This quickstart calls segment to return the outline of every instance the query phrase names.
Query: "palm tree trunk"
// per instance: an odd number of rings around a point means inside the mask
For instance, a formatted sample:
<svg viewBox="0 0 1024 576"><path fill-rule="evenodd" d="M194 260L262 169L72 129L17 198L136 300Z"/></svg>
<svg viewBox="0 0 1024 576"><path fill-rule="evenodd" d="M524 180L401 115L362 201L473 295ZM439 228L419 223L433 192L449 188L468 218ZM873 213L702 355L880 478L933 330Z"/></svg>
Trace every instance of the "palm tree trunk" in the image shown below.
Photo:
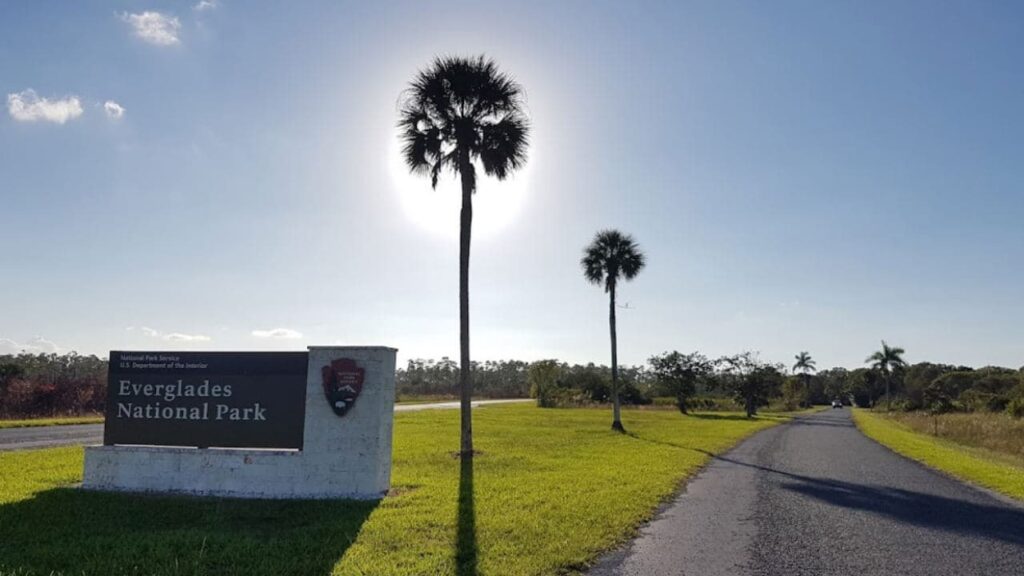
<svg viewBox="0 0 1024 576"><path fill-rule="evenodd" d="M613 420L612 429L619 432L625 432L624 428L621 422L619 390L618 379L617 354L616 319L615 306L615 283L610 284L610 299L609 318L611 349L612 392L613 408Z"/></svg>
<svg viewBox="0 0 1024 576"><path fill-rule="evenodd" d="M473 456L471 403L472 397L472 380L470 352L469 285L469 269L472 219L473 213L472 202L473 182L469 171L473 169L468 157L461 162L460 169L462 184L462 203L460 217L460 280L459 289L460 311L460 404L461 420L460 451L463 458Z"/></svg>
<svg viewBox="0 0 1024 576"><path fill-rule="evenodd" d="M886 410L887 412L891 410L891 404L890 406L891 401L890 390L890 376L887 372L885 375L886 395Z"/></svg>

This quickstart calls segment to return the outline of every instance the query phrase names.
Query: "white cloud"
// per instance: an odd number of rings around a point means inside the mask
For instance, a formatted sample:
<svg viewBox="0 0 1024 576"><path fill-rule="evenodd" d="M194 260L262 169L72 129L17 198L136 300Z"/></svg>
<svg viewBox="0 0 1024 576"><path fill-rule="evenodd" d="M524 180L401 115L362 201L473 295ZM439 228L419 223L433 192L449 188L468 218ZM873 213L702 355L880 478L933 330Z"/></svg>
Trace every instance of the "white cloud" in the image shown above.
<svg viewBox="0 0 1024 576"><path fill-rule="evenodd" d="M40 98L33 89L28 89L18 93L7 94L7 105L10 116L18 121L26 122L45 121L63 124L69 120L74 119L82 115L83 111L79 98L75 96L68 96L58 99Z"/></svg>
<svg viewBox="0 0 1024 576"><path fill-rule="evenodd" d="M201 334L189 334L177 332L168 333L164 333L152 328L143 326L139 328L142 333L151 338L158 339L170 342L207 342L213 340L209 336ZM134 327L128 327L127 331L133 331Z"/></svg>
<svg viewBox="0 0 1024 576"><path fill-rule="evenodd" d="M206 342L212 340L209 336L198 334L171 333L163 335L163 339L167 341L180 342Z"/></svg>
<svg viewBox="0 0 1024 576"><path fill-rule="evenodd" d="M193 10L200 12L205 11L212 10L218 7L218 0L201 0L193 6Z"/></svg>
<svg viewBox="0 0 1024 576"><path fill-rule="evenodd" d="M118 16L132 27L135 35L145 41L156 45L165 46L179 44L178 33L181 27L180 21L176 17L153 11L146 11L138 14L130 14L126 12Z"/></svg>
<svg viewBox="0 0 1024 576"><path fill-rule="evenodd" d="M40 336L32 337L27 343L20 343L7 338L0 338L0 354L17 354L23 352L34 354L39 353L56 353L61 350L55 343Z"/></svg>
<svg viewBox="0 0 1024 576"><path fill-rule="evenodd" d="M295 330L286 328L274 328L276 329L262 330L254 330L250 333L256 337L261 338L284 339L297 339L302 337L301 333Z"/></svg>
<svg viewBox="0 0 1024 576"><path fill-rule="evenodd" d="M103 105L104 110L109 118L114 119L119 119L124 116L125 110L123 106L116 102L108 99Z"/></svg>

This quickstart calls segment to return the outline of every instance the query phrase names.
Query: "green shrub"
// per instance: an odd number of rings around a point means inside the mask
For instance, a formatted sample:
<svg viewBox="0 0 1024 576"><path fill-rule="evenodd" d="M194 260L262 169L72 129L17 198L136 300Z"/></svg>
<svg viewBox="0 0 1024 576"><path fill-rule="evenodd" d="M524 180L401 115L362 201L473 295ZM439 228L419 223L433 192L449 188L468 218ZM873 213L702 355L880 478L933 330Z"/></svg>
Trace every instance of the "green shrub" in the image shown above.
<svg viewBox="0 0 1024 576"><path fill-rule="evenodd" d="M975 389L969 389L960 394L959 401L965 411L974 412L984 411L995 412L1000 412L1005 410L1010 400L1006 395L987 392Z"/></svg>
<svg viewBox="0 0 1024 576"><path fill-rule="evenodd" d="M782 407L789 412L795 410L806 401L806 397L804 384L798 376L789 376L784 381L782 387Z"/></svg>
<svg viewBox="0 0 1024 576"><path fill-rule="evenodd" d="M1011 400L1008 404L1006 410L1007 413L1016 418L1024 418L1024 397L1018 397Z"/></svg>
<svg viewBox="0 0 1024 576"><path fill-rule="evenodd" d="M649 361L657 391L669 394L675 397L677 407L684 415L690 407L690 400L696 392L698 383L704 381L711 373L713 369L713 363L699 353L682 354L677 351L651 357Z"/></svg>
<svg viewBox="0 0 1024 576"><path fill-rule="evenodd" d="M537 398L537 406L542 408L555 407L557 397L562 389L559 381L562 371L560 364L555 360L542 360L530 364L527 372L527 376L530 387L530 398Z"/></svg>
<svg viewBox="0 0 1024 576"><path fill-rule="evenodd" d="M651 403L651 399L646 396L637 386L629 382L622 382L620 385L620 393L619 391L620 402L625 405L646 405Z"/></svg>
<svg viewBox="0 0 1024 576"><path fill-rule="evenodd" d="M954 410L953 395L955 391L947 381L940 377L924 388L923 395L923 399L924 407L930 412L934 414L941 414L950 412Z"/></svg>
<svg viewBox="0 0 1024 576"><path fill-rule="evenodd" d="M540 406L539 401L537 406L548 408L572 408L592 406L598 404L591 400L587 394L579 390L558 386L550 389L544 397L544 405Z"/></svg>
<svg viewBox="0 0 1024 576"><path fill-rule="evenodd" d="M739 406L732 398L716 396L705 396L701 395L690 399L689 406L692 410L701 411L733 411L737 410Z"/></svg>

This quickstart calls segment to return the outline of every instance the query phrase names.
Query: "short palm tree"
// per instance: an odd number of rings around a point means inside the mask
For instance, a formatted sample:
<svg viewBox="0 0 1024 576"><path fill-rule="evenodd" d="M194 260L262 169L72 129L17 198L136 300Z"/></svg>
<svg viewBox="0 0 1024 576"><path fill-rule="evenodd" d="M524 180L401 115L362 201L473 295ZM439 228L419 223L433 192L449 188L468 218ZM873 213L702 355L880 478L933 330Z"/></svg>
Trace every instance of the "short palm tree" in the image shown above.
<svg viewBox="0 0 1024 576"><path fill-rule="evenodd" d="M816 372L816 364L807 351L802 351L795 357L796 363L792 366L793 371L799 373L804 385L805 402L809 407L810 403L809 385L810 379L810 373Z"/></svg>
<svg viewBox="0 0 1024 576"><path fill-rule="evenodd" d="M597 233L592 242L584 250L584 255L581 261L585 278L592 284L603 285L610 298L609 311L609 323L610 327L613 415L612 429L621 432L625 431L621 422L617 359L616 312L616 288L619 280L632 280L645 265L645 257L631 235L624 234L616 230L604 230Z"/></svg>
<svg viewBox="0 0 1024 576"><path fill-rule="evenodd" d="M427 69L418 73L402 96L399 124L405 162L412 172L430 176L434 188L444 170L461 177L460 250L460 380L461 420L460 452L465 458L473 455L471 405L472 393L469 316L469 264L473 207L472 198L476 188L478 166L485 174L503 180L525 163L529 127L522 105L522 89L512 78L500 71L492 60L481 56L472 58L452 57L437 58Z"/></svg>
<svg viewBox="0 0 1024 576"><path fill-rule="evenodd" d="M893 370L905 367L906 363L901 356L906 353L904 349L897 347L889 347L883 339L882 344L882 349L874 353L865 360L866 363L871 363L871 367L881 373L885 383L886 391L886 410L891 410L891 380Z"/></svg>

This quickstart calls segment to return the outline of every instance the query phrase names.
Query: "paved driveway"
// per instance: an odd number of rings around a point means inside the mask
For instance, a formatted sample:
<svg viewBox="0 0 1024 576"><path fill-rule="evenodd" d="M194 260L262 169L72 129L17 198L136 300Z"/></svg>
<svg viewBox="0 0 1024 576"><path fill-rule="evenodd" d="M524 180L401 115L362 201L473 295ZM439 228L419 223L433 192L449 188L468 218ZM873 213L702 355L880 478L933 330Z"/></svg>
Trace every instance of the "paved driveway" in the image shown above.
<svg viewBox="0 0 1024 576"><path fill-rule="evenodd" d="M862 435L852 423L848 409L822 412L761 432L712 462L630 545L607 556L590 572L591 576L640 575L734 576L738 575L963 576L1011 576L1024 574L1024 508L949 478L894 453Z"/></svg>

